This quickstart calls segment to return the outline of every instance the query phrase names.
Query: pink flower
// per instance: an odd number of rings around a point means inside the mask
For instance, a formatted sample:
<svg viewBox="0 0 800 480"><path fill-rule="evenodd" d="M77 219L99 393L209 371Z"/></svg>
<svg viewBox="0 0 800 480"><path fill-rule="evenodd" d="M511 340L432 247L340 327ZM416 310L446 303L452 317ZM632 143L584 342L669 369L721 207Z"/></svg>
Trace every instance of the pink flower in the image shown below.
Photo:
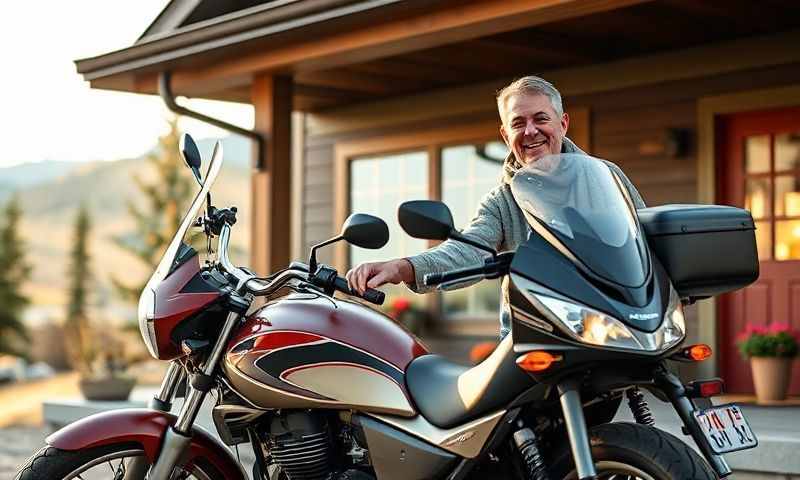
<svg viewBox="0 0 800 480"><path fill-rule="evenodd" d="M788 323L779 322L775 322L769 325L769 332L777 334L778 333L791 333L791 329Z"/></svg>

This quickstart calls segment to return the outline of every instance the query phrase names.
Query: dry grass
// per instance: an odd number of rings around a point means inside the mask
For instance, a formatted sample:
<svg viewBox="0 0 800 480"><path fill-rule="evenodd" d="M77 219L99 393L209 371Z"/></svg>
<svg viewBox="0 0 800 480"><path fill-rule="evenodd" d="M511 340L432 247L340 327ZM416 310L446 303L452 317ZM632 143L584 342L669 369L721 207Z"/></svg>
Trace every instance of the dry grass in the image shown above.
<svg viewBox="0 0 800 480"><path fill-rule="evenodd" d="M74 397L80 395L78 388L78 374L73 372L56 375L47 379L23 382L7 385L0 387L0 422L0 428L19 425L40 426L43 420L42 415L42 402L49 399L60 397Z"/></svg>

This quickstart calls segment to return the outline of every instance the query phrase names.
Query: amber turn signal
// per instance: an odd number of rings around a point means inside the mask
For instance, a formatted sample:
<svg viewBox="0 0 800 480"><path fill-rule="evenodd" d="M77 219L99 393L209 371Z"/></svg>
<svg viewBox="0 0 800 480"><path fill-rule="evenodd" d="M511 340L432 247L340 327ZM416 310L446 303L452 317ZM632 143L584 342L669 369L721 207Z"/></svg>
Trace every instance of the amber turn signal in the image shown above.
<svg viewBox="0 0 800 480"><path fill-rule="evenodd" d="M705 344L695 344L684 348L675 353L671 357L671 359L684 362L696 362L703 361L711 357L713 353L711 348Z"/></svg>
<svg viewBox="0 0 800 480"><path fill-rule="evenodd" d="M702 361L707 359L712 356L712 349L708 345L704 344L697 344L691 346L686 349L687 353L687 357L694 361Z"/></svg>
<svg viewBox="0 0 800 480"><path fill-rule="evenodd" d="M520 356L516 361L517 365L524 370L535 373L542 372L548 369L555 362L561 361L563 357L559 355L554 355L548 352L542 351L533 351Z"/></svg>

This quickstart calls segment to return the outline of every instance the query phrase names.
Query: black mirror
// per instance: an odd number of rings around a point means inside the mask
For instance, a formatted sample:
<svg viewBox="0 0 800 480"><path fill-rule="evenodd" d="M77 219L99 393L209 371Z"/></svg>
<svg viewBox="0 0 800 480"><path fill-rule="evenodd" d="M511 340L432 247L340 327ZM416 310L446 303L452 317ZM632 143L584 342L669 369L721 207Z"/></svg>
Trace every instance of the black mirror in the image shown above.
<svg viewBox="0 0 800 480"><path fill-rule="evenodd" d="M454 222L449 208L442 202L426 200L417 200L402 203L398 210L398 219L403 230L411 236L416 238L442 240L448 239L454 230Z"/></svg>
<svg viewBox="0 0 800 480"><path fill-rule="evenodd" d="M181 136L179 145L180 151L187 165L192 171L198 183L202 185L200 170L202 159L198 148L192 137L188 134L184 133Z"/></svg>
<svg viewBox="0 0 800 480"><path fill-rule="evenodd" d="M371 215L359 213L356 213L349 216L346 220L342 228L341 235L348 243L364 248L371 249L377 249L382 247L389 241L389 234L388 227L382 219Z"/></svg>

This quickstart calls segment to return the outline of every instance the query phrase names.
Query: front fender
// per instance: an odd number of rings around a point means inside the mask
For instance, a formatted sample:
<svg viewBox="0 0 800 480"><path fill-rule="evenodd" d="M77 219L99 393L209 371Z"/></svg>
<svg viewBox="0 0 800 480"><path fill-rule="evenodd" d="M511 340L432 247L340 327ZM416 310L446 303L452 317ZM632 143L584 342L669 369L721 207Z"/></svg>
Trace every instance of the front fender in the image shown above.
<svg viewBox="0 0 800 480"><path fill-rule="evenodd" d="M71 451L91 448L121 442L135 442L141 445L150 463L154 462L160 449L165 430L176 422L176 416L171 414L147 409L121 409L95 414L68 425L47 437L46 443L58 449ZM193 465L198 458L209 463L224 475L224 480L246 480L248 477L238 461L234 459L229 449L205 430L195 426L193 430L191 443L187 453L186 464Z"/></svg>

